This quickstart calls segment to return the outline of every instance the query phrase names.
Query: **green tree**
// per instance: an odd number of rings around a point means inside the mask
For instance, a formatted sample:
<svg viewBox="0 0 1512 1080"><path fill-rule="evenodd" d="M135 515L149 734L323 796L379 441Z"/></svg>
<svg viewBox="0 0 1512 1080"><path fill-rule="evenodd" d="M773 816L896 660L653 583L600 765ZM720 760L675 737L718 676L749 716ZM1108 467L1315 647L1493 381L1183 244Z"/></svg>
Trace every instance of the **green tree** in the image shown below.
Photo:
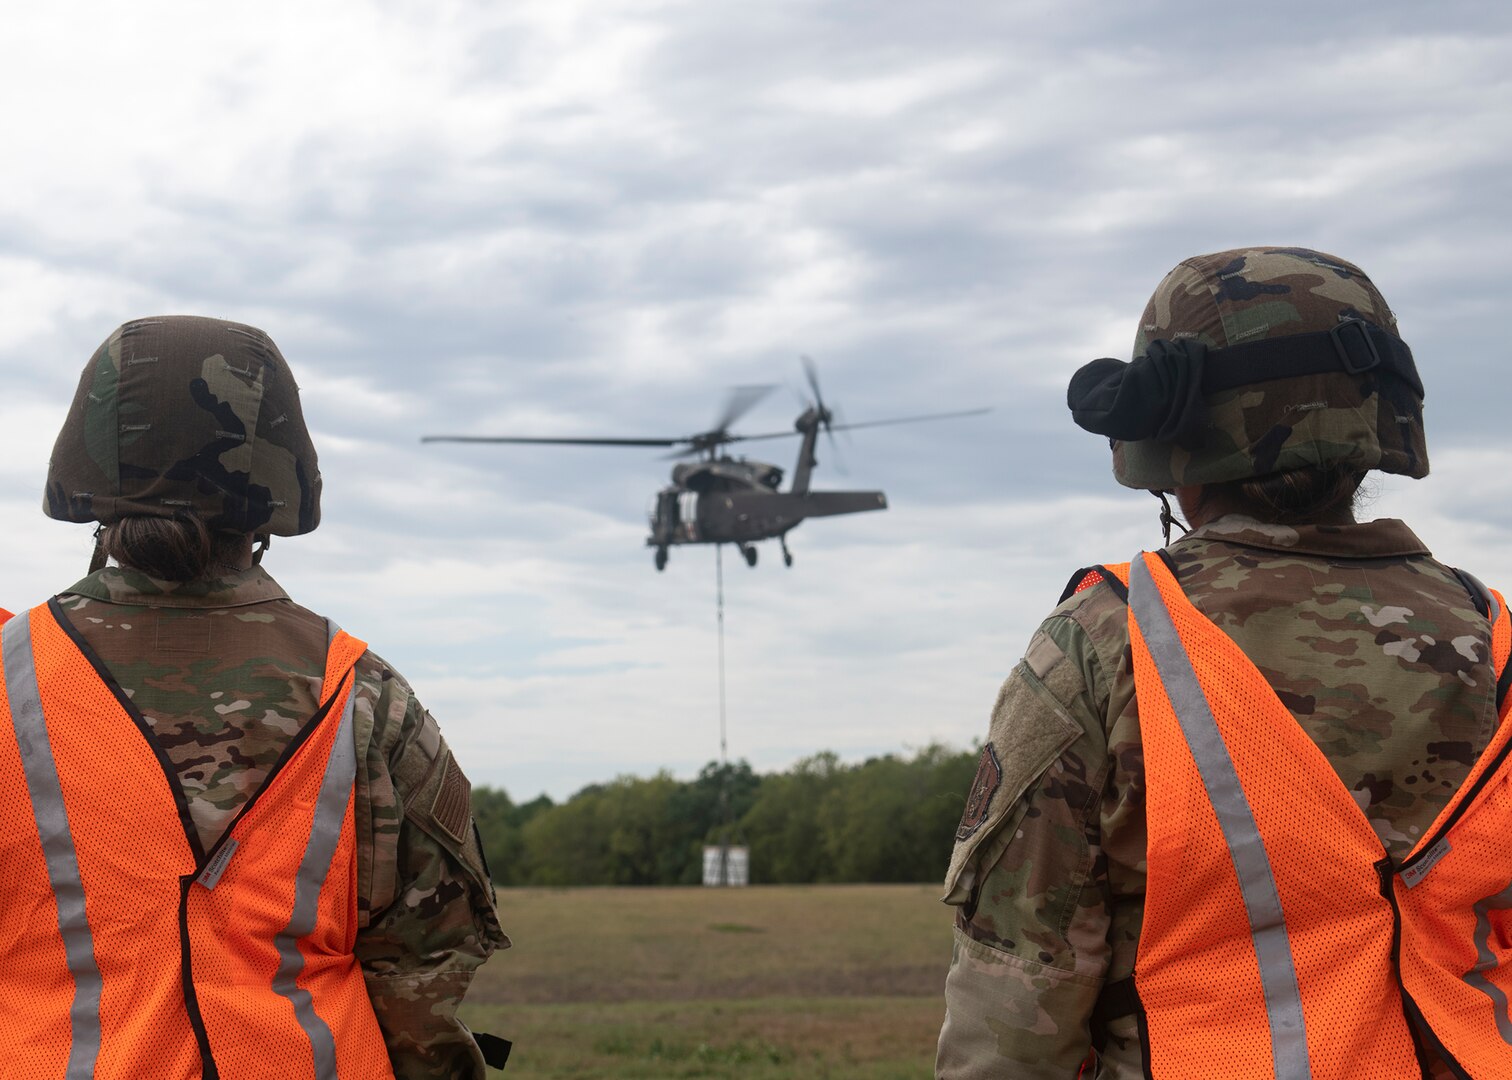
<svg viewBox="0 0 1512 1080"><path fill-rule="evenodd" d="M843 765L831 751L805 758L786 772L759 777L745 761L725 766L710 762L692 781L678 781L664 771L650 778L625 777L585 788L558 806L545 796L515 807L503 791L483 788L474 792L474 810L497 883L546 885L691 884L701 880L703 844L718 841L724 830L723 800L728 799L732 841L749 845L754 883L931 881L942 877L975 765L975 756L932 745L907 758L888 754L857 765Z"/></svg>
<svg viewBox="0 0 1512 1080"><path fill-rule="evenodd" d="M472 789L472 808L485 859L494 883L500 886L529 884L528 869L525 864L522 828L530 819L555 805L544 793L528 803L515 805L503 789L481 786Z"/></svg>
<svg viewBox="0 0 1512 1080"><path fill-rule="evenodd" d="M822 843L830 861L834 880L856 882L907 882L935 880L944 874L967 787L972 759L970 755L953 754L940 746L930 746L908 760L888 754L844 771L819 808Z"/></svg>
<svg viewBox="0 0 1512 1080"><path fill-rule="evenodd" d="M513 816L516 809L504 790L484 786L472 788L472 809L486 863L496 885L519 884L520 860L520 840L518 827L514 824Z"/></svg>
<svg viewBox="0 0 1512 1080"><path fill-rule="evenodd" d="M747 761L730 764L708 763L691 783L681 784L672 797L671 813L675 819L689 823L689 832L677 866L665 879L668 883L697 884L702 881L702 851L704 844L718 844L726 833L731 843L746 842L740 823L754 802L764 778L756 775Z"/></svg>
<svg viewBox="0 0 1512 1080"><path fill-rule="evenodd" d="M531 883L548 885L595 884L647 885L674 884L682 880L692 847L704 824L680 813L689 803L680 797L687 786L663 772L651 778L620 777L610 783L585 789L563 804L542 810L521 828Z"/></svg>
<svg viewBox="0 0 1512 1080"><path fill-rule="evenodd" d="M595 785L580 791L564 803L544 809L531 818L520 830L526 883L536 885L559 886L608 884L611 880L604 834L603 787Z"/></svg>
<svg viewBox="0 0 1512 1080"><path fill-rule="evenodd" d="M692 824L678 821L673 814L673 799L680 785L665 771L650 779L621 778L605 790L607 858L611 884L648 885L676 882Z"/></svg>
<svg viewBox="0 0 1512 1080"><path fill-rule="evenodd" d="M821 804L842 770L836 755L827 751L799 761L790 772L764 777L748 811L740 819L739 834L750 847L752 881L756 883L807 883L835 880L827 853L823 849L819 818Z"/></svg>

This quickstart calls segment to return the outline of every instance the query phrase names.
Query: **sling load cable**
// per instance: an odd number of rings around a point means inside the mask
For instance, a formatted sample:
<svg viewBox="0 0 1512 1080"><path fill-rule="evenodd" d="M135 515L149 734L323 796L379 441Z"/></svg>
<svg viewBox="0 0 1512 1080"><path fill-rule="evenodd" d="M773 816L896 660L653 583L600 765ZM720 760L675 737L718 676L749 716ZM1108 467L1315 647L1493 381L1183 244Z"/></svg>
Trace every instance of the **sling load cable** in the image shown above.
<svg viewBox="0 0 1512 1080"><path fill-rule="evenodd" d="M729 885L729 840L730 818L729 775L727 755L727 731L724 629L724 601L722 567L722 543L716 543L716 609L718 633L718 670L721 778L719 795L721 828L719 847L719 863L718 884L723 886Z"/></svg>

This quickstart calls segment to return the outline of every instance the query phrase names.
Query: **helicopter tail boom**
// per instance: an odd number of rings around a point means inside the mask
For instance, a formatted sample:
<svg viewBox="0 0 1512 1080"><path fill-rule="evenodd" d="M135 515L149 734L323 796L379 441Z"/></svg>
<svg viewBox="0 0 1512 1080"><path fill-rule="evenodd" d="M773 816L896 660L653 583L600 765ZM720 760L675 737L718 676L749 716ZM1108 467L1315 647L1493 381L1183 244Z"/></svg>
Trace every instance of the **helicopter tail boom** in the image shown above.
<svg viewBox="0 0 1512 1080"><path fill-rule="evenodd" d="M810 491L794 500L804 517L830 516L887 509L886 495L880 491Z"/></svg>
<svg viewBox="0 0 1512 1080"><path fill-rule="evenodd" d="M886 495L880 491L822 491L803 494L742 492L725 495L705 496L700 500L698 534L691 542L720 542L743 543L781 537L806 518L830 516L886 509Z"/></svg>

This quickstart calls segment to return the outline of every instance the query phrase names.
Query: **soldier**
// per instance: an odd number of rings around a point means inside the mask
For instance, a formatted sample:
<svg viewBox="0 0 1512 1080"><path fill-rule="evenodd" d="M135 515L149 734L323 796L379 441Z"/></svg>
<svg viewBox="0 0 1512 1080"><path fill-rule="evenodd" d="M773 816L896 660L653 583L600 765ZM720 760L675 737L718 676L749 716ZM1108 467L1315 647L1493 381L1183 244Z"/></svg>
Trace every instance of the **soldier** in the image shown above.
<svg viewBox="0 0 1512 1080"><path fill-rule="evenodd" d="M0 872L7 884L0 910L0 1060L27 1063L27 1076L142 1078L482 1078L485 1052L455 1013L476 967L506 944L470 808L470 787L432 719L401 676L361 642L290 599L259 563L271 535L303 535L319 525L321 479L290 370L271 338L256 328L216 319L173 316L130 321L111 334L87 365L50 461L44 512L60 520L98 523L96 559L87 577L3 626L4 696L0 698ZM492 1056L506 1045L481 1035Z"/></svg>
<svg viewBox="0 0 1512 1080"><path fill-rule="evenodd" d="M1259 247L1185 260L1160 283L1143 316L1131 363L1096 360L1074 376L1067 397L1078 425L1110 438L1118 481L1177 499L1192 531L1167 547L1077 574L1000 692L948 871L946 902L956 906L956 940L936 1063L941 1078L1512 1077L1512 1018L1508 1011L1512 862L1504 842L1512 817L1505 709L1512 630L1501 595L1437 561L1402 521L1355 522L1352 505L1367 470L1426 476L1421 383L1385 300L1357 266L1313 250Z"/></svg>

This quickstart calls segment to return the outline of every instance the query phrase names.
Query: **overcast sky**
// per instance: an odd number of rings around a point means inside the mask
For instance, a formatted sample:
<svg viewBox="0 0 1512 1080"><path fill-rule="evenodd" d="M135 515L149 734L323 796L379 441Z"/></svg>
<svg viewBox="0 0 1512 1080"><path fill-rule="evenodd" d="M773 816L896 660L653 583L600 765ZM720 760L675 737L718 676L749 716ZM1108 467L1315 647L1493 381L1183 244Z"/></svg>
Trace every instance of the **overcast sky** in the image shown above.
<svg viewBox="0 0 1512 1080"><path fill-rule="evenodd" d="M842 445L845 475L822 446L816 487L886 489L889 511L804 524L791 535L792 570L768 544L756 569L725 558L730 752L768 770L826 748L850 760L942 742L965 749L983 735L994 694L1073 569L1160 544L1155 500L1112 482L1104 441L1075 429L1063 404L1066 379L1086 359L1127 355L1145 299L1181 257L1248 244L1309 245L1361 263L1395 307L1428 386L1429 480L1382 483L1371 514L1405 517L1443 558L1512 588L1512 449L1504 436L1512 285L1512 10L1499 3L908 2L904 0L361 2L196 5L143 1L23 6L6 14L0 88L0 504L8 528L0 605L20 609L73 582L89 560L89 529L48 521L39 511L46 458L85 359L123 319L161 313L211 314L263 326L297 373L326 481L323 525L313 536L276 542L265 564L293 595L364 637L415 684L475 782L557 797L621 773L690 775L718 753L713 549L680 547L659 575L644 544L646 506L670 467L653 451L420 445L426 432L679 436L708 427L732 384L801 382L799 353L816 357L826 393L852 421L990 404L988 417L856 433ZM781 430L801 406L782 388L741 422L744 430ZM757 443L760 458L791 467L797 441Z"/></svg>

